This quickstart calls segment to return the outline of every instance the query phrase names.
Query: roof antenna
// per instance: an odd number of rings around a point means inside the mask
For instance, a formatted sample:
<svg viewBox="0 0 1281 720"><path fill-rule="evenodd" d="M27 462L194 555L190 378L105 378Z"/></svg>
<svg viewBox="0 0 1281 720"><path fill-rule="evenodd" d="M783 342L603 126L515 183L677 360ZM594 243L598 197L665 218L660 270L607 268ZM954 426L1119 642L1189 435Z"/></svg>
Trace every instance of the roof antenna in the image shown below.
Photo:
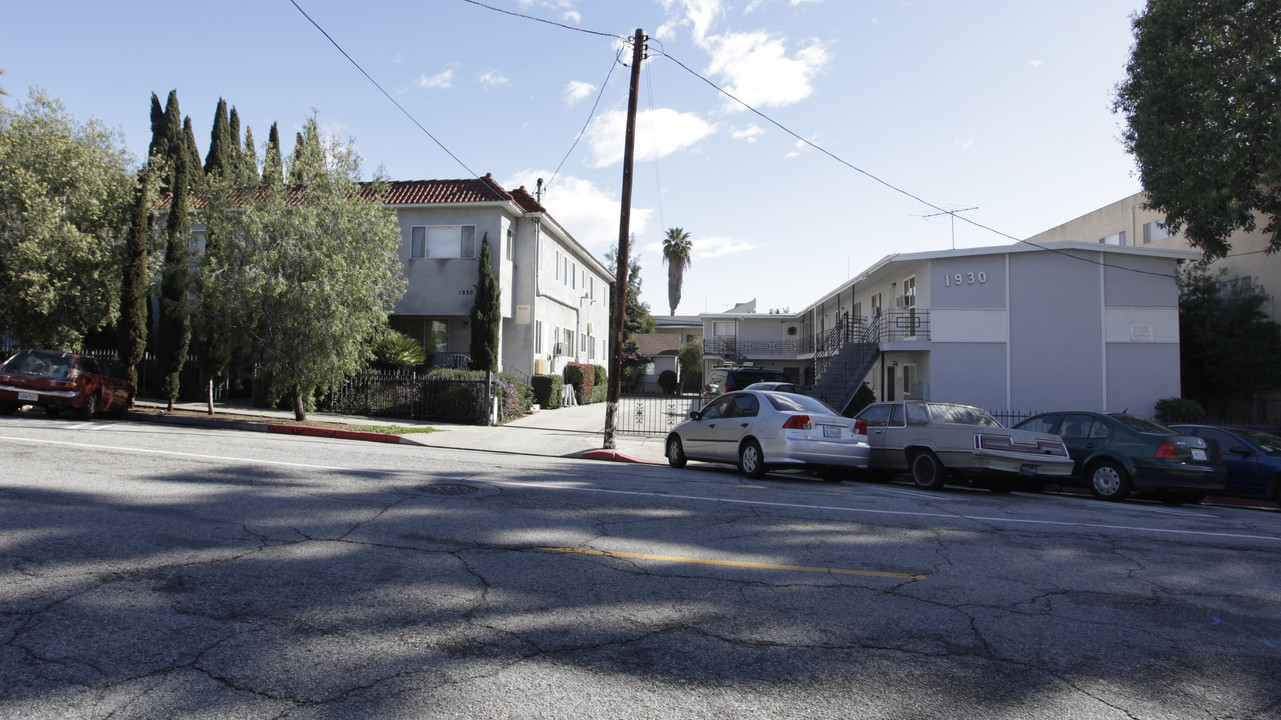
<svg viewBox="0 0 1281 720"><path fill-rule="evenodd" d="M541 204L541 200L543 193L544 182L542 178L538 178L536 182L536 191L535 196L538 203Z"/></svg>

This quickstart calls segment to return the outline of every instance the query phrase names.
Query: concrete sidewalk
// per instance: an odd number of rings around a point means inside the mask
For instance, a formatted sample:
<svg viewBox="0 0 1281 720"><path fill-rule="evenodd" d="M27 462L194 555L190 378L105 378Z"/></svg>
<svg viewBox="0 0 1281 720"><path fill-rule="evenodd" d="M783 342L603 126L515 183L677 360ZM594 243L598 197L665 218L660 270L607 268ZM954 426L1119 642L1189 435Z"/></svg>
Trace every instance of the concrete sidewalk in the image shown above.
<svg viewBox="0 0 1281 720"><path fill-rule="evenodd" d="M596 459L666 464L663 436L615 435L615 450L603 451L603 440L606 410L605 403L594 404L540 411L501 426L473 426L424 421L317 413L308 413L308 420L357 426L392 426L431 427L435 432L398 435L400 442L425 446L558 457L585 457ZM253 407L241 404L215 402L215 413L243 417L246 423L269 424L274 420L293 421L293 412ZM175 403L175 409L204 412L208 406L202 402ZM212 425L212 421L171 416L165 422L180 423L190 419L192 425ZM136 405L153 408L164 408L166 402L141 398L134 401Z"/></svg>

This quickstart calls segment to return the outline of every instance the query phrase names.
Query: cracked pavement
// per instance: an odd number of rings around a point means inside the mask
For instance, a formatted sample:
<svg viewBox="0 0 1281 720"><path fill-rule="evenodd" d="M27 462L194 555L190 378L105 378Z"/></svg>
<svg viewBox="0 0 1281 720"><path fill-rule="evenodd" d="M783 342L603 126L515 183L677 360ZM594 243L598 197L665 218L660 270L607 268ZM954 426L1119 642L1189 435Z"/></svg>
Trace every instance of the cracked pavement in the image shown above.
<svg viewBox="0 0 1281 720"><path fill-rule="evenodd" d="M1281 577L1281 512L1244 509L1101 503L1077 497L954 490L927 494L905 485L848 482L835 486L788 474L753 482L708 466L670 468L178 428L101 424L88 428L5 417L0 428L0 717L43 718L787 717L804 718L1281 718ZM606 554L572 554L548 548L584 549ZM921 575L918 580L852 572Z"/></svg>

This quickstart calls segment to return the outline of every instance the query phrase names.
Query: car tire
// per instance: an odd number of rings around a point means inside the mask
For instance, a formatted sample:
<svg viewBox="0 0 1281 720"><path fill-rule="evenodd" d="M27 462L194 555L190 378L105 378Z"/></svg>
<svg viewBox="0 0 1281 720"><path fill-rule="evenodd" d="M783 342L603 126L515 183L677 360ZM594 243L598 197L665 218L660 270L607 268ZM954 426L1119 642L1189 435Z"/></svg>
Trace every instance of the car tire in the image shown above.
<svg viewBox="0 0 1281 720"><path fill-rule="evenodd" d="M1131 489L1130 482L1127 471L1116 463L1109 460L1103 460L1091 466L1087 474L1091 491L1096 498L1105 501L1122 501L1130 495Z"/></svg>
<svg viewBox="0 0 1281 720"><path fill-rule="evenodd" d="M96 414L99 402L97 394L90 393L87 397L84 405L76 411L77 417L82 420L90 420Z"/></svg>
<svg viewBox="0 0 1281 720"><path fill-rule="evenodd" d="M0 416L5 416L14 415L17 411L19 406L15 403L9 402L0 402Z"/></svg>
<svg viewBox="0 0 1281 720"><path fill-rule="evenodd" d="M764 477L767 472L762 451L758 442L749 438L740 445L739 454L739 471L748 478L757 479Z"/></svg>
<svg viewBox="0 0 1281 720"><path fill-rule="evenodd" d="M839 484L844 480L849 473L846 469L838 466L822 466L817 472L818 477L825 483Z"/></svg>
<svg viewBox="0 0 1281 720"><path fill-rule="evenodd" d="M913 453L909 462L909 469L913 480L917 487L927 490L941 490L948 480L948 472L941 462L934 453L928 450L921 450Z"/></svg>
<svg viewBox="0 0 1281 720"><path fill-rule="evenodd" d="M669 465L673 468L684 468L687 463L687 458L683 450L683 446L679 436L673 435L668 438L666 445L666 454Z"/></svg>

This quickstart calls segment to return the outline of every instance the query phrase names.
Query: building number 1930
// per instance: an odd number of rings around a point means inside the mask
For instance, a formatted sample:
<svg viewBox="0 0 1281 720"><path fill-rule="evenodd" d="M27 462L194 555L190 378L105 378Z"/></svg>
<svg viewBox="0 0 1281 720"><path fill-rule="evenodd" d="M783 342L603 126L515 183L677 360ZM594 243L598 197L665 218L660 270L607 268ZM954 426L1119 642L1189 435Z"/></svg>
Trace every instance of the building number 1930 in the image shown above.
<svg viewBox="0 0 1281 720"><path fill-rule="evenodd" d="M987 280L986 272L957 273L944 276L946 287L960 286L968 284L985 283Z"/></svg>

